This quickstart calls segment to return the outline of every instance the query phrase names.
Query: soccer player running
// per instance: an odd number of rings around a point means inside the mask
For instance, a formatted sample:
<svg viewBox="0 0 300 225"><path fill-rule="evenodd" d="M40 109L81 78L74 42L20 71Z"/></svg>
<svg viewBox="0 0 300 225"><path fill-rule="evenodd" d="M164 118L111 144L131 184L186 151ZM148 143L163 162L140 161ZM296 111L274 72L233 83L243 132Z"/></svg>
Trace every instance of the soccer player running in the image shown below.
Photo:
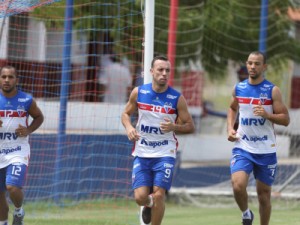
<svg viewBox="0 0 300 225"><path fill-rule="evenodd" d="M278 87L266 80L263 74L267 67L266 62L266 56L261 52L256 51L249 54L246 64L249 75L249 78L237 84L233 90L232 97L227 117L227 124L228 140L235 143L232 151L231 166L231 179L235 200L237 204L242 212L242 225L252 225L254 217L253 213L248 207L248 195L246 190L250 173L253 172L256 182L256 187L259 205L260 225L268 225L271 213L271 189L276 173L277 165L275 132L273 125L275 124L287 126L290 120L288 111L282 100L282 96ZM235 119L239 109L240 114L238 131L234 130Z"/></svg>
<svg viewBox="0 0 300 225"><path fill-rule="evenodd" d="M6 198L6 190L11 200L14 205L15 209L13 213L13 220L12 225L24 225L23 220L25 213L22 204L23 206L24 195L22 189L25 182L26 174L30 156L30 148L28 140L28 136L38 128L42 123L44 119L43 115L32 96L17 89L18 77L16 69L11 66L5 66L0 69L0 85L1 89L0 94L0 174L0 225L8 225L8 217L9 205ZM29 126L28 124L28 119L30 115L33 119Z"/></svg>
<svg viewBox="0 0 300 225"><path fill-rule="evenodd" d="M144 207L142 211L142 217L144 224L160 225L164 216L165 206L165 192L170 189L175 162L177 147L178 143L174 132L186 133L190 133L194 132L195 127L191 116L188 111L186 100L179 92L168 86L168 80L170 73L170 62L165 56L158 56L153 58L150 71L152 75L152 83L147 84L134 88L122 114L122 121L127 133L128 139L135 142L133 153L134 158L132 176L132 182L135 200L137 204ZM130 117L138 108L138 121L136 127L133 127ZM175 122L180 119L180 124ZM149 190L153 189L152 194Z"/></svg>

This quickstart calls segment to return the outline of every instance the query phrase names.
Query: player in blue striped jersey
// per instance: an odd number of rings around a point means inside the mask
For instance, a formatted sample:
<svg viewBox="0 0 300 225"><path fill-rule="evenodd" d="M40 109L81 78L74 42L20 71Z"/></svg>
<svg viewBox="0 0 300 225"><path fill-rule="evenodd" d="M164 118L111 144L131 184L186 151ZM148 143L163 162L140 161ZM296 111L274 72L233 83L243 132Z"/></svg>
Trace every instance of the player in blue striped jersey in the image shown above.
<svg viewBox="0 0 300 225"><path fill-rule="evenodd" d="M132 177L132 181L135 199L138 205L145 206L142 215L144 224L160 225L162 221L165 209L165 191L170 190L175 163L176 153L178 144L175 133L177 132L184 133L191 133L195 130L192 118L188 111L186 100L180 93L168 85L168 81L170 73L170 62L165 56L157 56L152 61L151 65L152 83L143 85L133 90L122 114L122 122L126 130L128 139L135 142L132 154L134 158ZM130 116L138 110L138 121L136 127L132 126ZM180 124L176 122L180 119Z"/></svg>
<svg viewBox="0 0 300 225"><path fill-rule="evenodd" d="M271 213L271 187L275 178L277 165L276 148L276 141L275 137L274 124L287 126L290 120L288 111L286 107L283 103L281 93L278 87L266 80L263 74L267 67L265 54L259 52L251 52L246 63L249 78L237 84L233 90L232 97L227 117L227 126L228 140L235 143L232 151L231 166L231 177L233 190L235 199L242 213L242 221L243 225L252 225L254 217L253 213L248 207L248 200L247 187L250 173L253 173L256 180L256 186L259 204L260 221L260 225L268 225ZM239 125L237 131L234 129L235 119L239 110Z"/></svg>
<svg viewBox="0 0 300 225"><path fill-rule="evenodd" d="M15 207L13 215L13 221L12 225L23 225L23 219L25 214L22 206L24 197L22 189L25 182L27 169L30 156L30 148L28 140L28 136L38 128L42 123L44 118L42 113L32 96L17 89L18 79L17 72L15 68L11 66L5 66L0 69L0 85L1 89L0 94L0 172L0 225L7 225L9 206L6 197L6 191L8 192L11 200ZM33 119L29 125L28 123L28 119L30 115Z"/></svg>

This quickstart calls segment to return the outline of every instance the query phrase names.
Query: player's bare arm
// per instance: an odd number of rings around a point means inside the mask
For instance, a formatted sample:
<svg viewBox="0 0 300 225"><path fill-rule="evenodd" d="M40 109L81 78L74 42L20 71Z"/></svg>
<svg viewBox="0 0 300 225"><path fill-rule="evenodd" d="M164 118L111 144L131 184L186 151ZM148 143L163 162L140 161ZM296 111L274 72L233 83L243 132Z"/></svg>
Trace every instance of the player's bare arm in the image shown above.
<svg viewBox="0 0 300 225"><path fill-rule="evenodd" d="M165 118L165 121L160 123L160 129L164 132L169 132L173 131L184 134L191 133L193 133L195 129L194 123L192 118L188 110L187 104L185 98L181 95L178 101L177 107L178 117L180 123L175 123L171 122L168 118Z"/></svg>
<svg viewBox="0 0 300 225"><path fill-rule="evenodd" d="M228 110L227 117L227 130L228 140L232 142L236 141L237 140L239 139L236 136L236 130L234 129L234 125L235 123L238 110L238 101L235 95L235 89L233 89L232 94L232 96L230 106Z"/></svg>
<svg viewBox="0 0 300 225"><path fill-rule="evenodd" d="M136 130L132 125L130 116L137 110L137 102L136 104L138 93L138 87L134 88L130 95L129 100L126 105L121 117L121 120L123 125L126 130L127 135L129 140L131 141L135 141L139 139L140 136Z"/></svg>
<svg viewBox="0 0 300 225"><path fill-rule="evenodd" d="M261 104L258 105L253 108L254 110L254 115L261 116L271 121L272 123L285 126L289 126L288 125L290 121L288 110L284 104L282 100L282 96L280 91L278 87L276 86L275 86L272 91L273 107L273 113L268 113L266 112Z"/></svg>
<svg viewBox="0 0 300 225"><path fill-rule="evenodd" d="M21 137L25 137L33 132L40 127L44 120L44 117L42 112L40 109L37 105L35 100L33 100L30 108L28 112L29 114L33 119L30 125L27 127L19 125L19 126L15 131L17 135Z"/></svg>

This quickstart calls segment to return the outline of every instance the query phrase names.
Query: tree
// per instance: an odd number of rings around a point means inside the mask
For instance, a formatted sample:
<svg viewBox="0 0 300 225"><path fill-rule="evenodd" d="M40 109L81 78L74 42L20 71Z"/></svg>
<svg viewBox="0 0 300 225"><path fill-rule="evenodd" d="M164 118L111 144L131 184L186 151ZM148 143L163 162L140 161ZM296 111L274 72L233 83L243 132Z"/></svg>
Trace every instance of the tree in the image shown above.
<svg viewBox="0 0 300 225"><path fill-rule="evenodd" d="M260 14L261 0L234 0L230 1L218 0L189 0L180 2L178 14L177 55L177 63L187 63L191 60L200 60L212 79L216 79L224 77L229 60L239 63L245 60L250 52L258 49L259 41ZM116 0L92 2L88 0L76 0L76 6L74 16L74 29L80 29L84 27L91 42L97 41L99 36L109 35L117 44L129 38L133 40L143 36L143 20L141 10L144 0L131 1L130 7L122 1ZM300 42L290 35L294 25L293 21L288 18L287 11L289 7L293 7L291 1L273 0L269 2L267 50L268 62L274 68L282 69L290 59L300 63ZM162 20L161 17L168 18L169 6L165 0L155 0L155 53L167 54L168 26L168 19ZM57 7L43 7L32 12L36 18L45 18L50 15L64 13L65 0L54 4ZM135 41L112 46L115 52L141 52L141 41ZM49 26L62 27L61 21L51 20ZM135 33L129 28L135 25ZM188 46L182 43L191 42ZM126 30L119 31L122 26ZM196 42L190 40L201 40ZM197 32L188 32L192 30Z"/></svg>

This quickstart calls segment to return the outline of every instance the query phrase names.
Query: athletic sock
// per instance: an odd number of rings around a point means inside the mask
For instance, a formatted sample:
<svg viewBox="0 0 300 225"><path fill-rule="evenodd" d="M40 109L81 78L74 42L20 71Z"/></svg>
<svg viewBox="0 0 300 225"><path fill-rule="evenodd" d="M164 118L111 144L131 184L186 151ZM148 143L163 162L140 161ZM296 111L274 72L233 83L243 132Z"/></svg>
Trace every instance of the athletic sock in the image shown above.
<svg viewBox="0 0 300 225"><path fill-rule="evenodd" d="M23 209L22 206L18 208L16 206L14 212L16 214L22 214L23 213Z"/></svg>
<svg viewBox="0 0 300 225"><path fill-rule="evenodd" d="M149 203L145 206L151 208L153 205L153 196L151 193L149 196L148 194L148 197Z"/></svg>
<svg viewBox="0 0 300 225"><path fill-rule="evenodd" d="M251 219L251 214L249 208L242 213L242 218L245 219Z"/></svg>

